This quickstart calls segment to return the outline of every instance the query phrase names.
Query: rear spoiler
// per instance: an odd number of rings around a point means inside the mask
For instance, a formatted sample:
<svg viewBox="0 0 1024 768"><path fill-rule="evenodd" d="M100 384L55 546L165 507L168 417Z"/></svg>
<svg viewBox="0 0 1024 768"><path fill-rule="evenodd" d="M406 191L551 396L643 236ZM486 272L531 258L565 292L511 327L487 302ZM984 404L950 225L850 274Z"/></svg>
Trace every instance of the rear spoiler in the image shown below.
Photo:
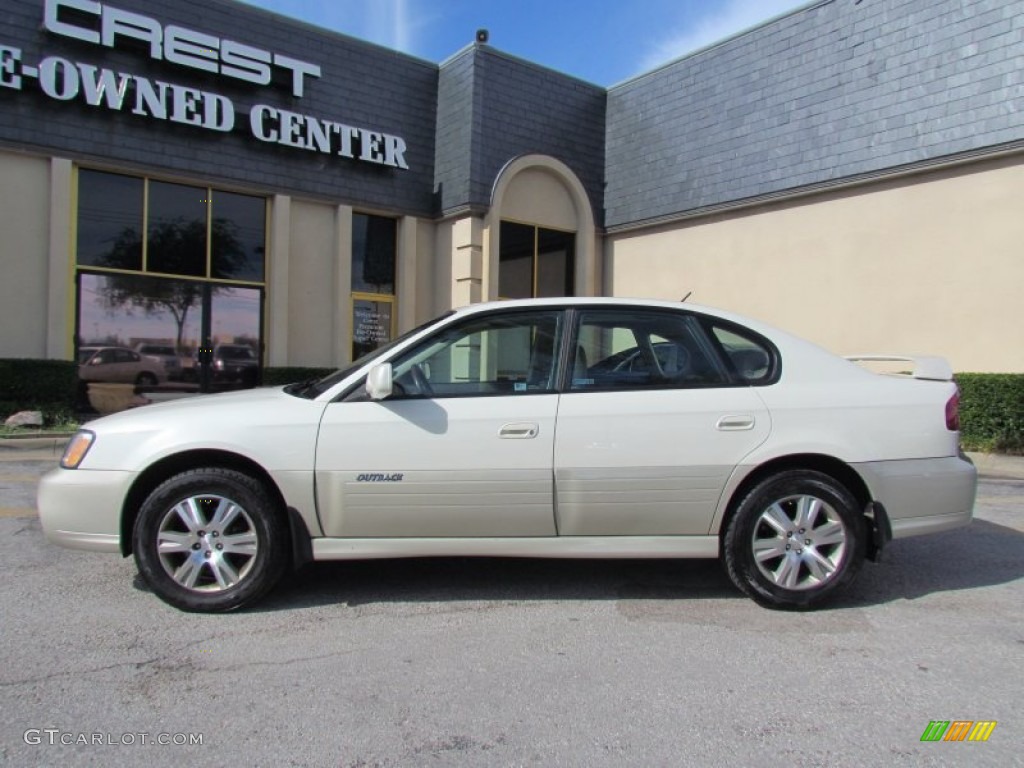
<svg viewBox="0 0 1024 768"><path fill-rule="evenodd" d="M944 381L952 381L954 372L946 359L938 356L894 355L875 355L858 355L846 356L846 359L852 362L912 362L914 366L911 376L917 379Z"/></svg>

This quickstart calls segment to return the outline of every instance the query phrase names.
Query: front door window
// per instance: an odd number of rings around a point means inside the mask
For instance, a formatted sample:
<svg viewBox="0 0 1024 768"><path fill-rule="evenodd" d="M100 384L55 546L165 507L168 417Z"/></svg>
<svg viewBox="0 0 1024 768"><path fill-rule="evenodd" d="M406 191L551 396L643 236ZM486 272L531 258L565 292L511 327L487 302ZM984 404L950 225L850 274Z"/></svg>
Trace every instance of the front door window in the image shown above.
<svg viewBox="0 0 1024 768"><path fill-rule="evenodd" d="M556 354L559 344L562 316L560 311L520 312L474 318L454 328L446 329L394 361L394 379L402 395L435 397L498 395L554 392L556 387Z"/></svg>

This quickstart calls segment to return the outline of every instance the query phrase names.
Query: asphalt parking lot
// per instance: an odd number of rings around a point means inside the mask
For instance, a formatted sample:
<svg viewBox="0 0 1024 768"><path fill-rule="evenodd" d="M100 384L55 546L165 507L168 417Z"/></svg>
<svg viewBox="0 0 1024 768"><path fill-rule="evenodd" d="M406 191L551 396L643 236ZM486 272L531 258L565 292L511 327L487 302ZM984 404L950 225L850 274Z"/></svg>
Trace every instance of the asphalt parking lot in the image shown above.
<svg viewBox="0 0 1024 768"><path fill-rule="evenodd" d="M0 667L0 765L178 766L187 762L308 766L507 765L1024 766L1024 479L984 478L973 524L960 531L895 542L880 565L867 565L853 589L831 608L806 615L765 611L735 592L715 562L619 561L414 560L315 565L296 575L253 611L219 616L179 614L145 591L130 559L60 549L45 543L33 511L35 479L57 461L53 451L0 451L0 611L3 633ZM988 742L921 742L922 733L932 721L996 721Z"/></svg>

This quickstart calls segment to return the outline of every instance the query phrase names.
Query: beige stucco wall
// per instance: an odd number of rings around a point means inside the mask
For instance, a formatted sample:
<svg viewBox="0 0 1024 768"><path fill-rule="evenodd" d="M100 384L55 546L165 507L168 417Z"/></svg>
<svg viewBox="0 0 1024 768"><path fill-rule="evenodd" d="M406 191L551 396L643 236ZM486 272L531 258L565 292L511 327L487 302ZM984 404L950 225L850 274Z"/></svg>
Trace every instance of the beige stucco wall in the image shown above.
<svg viewBox="0 0 1024 768"><path fill-rule="evenodd" d="M447 219L439 222L435 225L432 241L434 250L433 259L433 287L432 292L435 315L455 306L454 297L455 275L453 269L454 231L454 219Z"/></svg>
<svg viewBox="0 0 1024 768"><path fill-rule="evenodd" d="M43 358L47 356L47 343L49 284L50 159L0 152L0 267L0 358ZM67 281L70 276L66 271L62 280Z"/></svg>
<svg viewBox="0 0 1024 768"><path fill-rule="evenodd" d="M287 237L271 237L272 250L269 260L267 335L270 365L313 366L341 366L351 361L352 332L351 271L352 207L295 198L274 198L270 227L285 227ZM398 222L396 293L396 332L401 333L434 316L436 301L433 276L435 236L434 224L414 217L399 217Z"/></svg>
<svg viewBox="0 0 1024 768"><path fill-rule="evenodd" d="M412 279L415 283L416 304L410 318L413 328L437 316L443 309L437 295L437 286L445 279L436 258L436 228L433 223L420 219L413 219L416 230L416 254L412 274L399 275L404 279ZM412 329L403 327L401 331Z"/></svg>
<svg viewBox="0 0 1024 768"><path fill-rule="evenodd" d="M869 185L655 229L609 236L605 242L605 290L612 295L653 297L677 300L692 290L691 301L734 310L790 330L839 353L880 352L928 352L947 356L956 371L1024 372L1024 214L1024 157L1018 155Z"/></svg>
<svg viewBox="0 0 1024 768"><path fill-rule="evenodd" d="M530 167L516 174L510 181L502 202L501 218L564 231L576 231L578 223L574 203L563 181L547 168Z"/></svg>
<svg viewBox="0 0 1024 768"><path fill-rule="evenodd" d="M338 248L335 223L336 206L293 199L291 206L288 294L288 361L290 365L324 366L333 363L333 324L332 308L337 300L348 301L348 296L340 297L335 295L335 265Z"/></svg>

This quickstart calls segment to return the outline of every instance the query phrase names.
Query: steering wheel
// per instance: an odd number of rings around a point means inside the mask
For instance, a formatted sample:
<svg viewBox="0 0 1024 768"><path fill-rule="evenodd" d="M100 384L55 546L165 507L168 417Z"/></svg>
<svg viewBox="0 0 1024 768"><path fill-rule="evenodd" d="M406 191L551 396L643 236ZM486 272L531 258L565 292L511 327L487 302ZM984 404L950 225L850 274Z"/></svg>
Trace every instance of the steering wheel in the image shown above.
<svg viewBox="0 0 1024 768"><path fill-rule="evenodd" d="M414 364L410 369L410 375L420 395L433 395L433 390L423 370L419 364Z"/></svg>
<svg viewBox="0 0 1024 768"><path fill-rule="evenodd" d="M642 357L649 367L653 378L659 381L665 381L669 378L665 372L650 340L649 335L643 334L638 340L638 344Z"/></svg>

